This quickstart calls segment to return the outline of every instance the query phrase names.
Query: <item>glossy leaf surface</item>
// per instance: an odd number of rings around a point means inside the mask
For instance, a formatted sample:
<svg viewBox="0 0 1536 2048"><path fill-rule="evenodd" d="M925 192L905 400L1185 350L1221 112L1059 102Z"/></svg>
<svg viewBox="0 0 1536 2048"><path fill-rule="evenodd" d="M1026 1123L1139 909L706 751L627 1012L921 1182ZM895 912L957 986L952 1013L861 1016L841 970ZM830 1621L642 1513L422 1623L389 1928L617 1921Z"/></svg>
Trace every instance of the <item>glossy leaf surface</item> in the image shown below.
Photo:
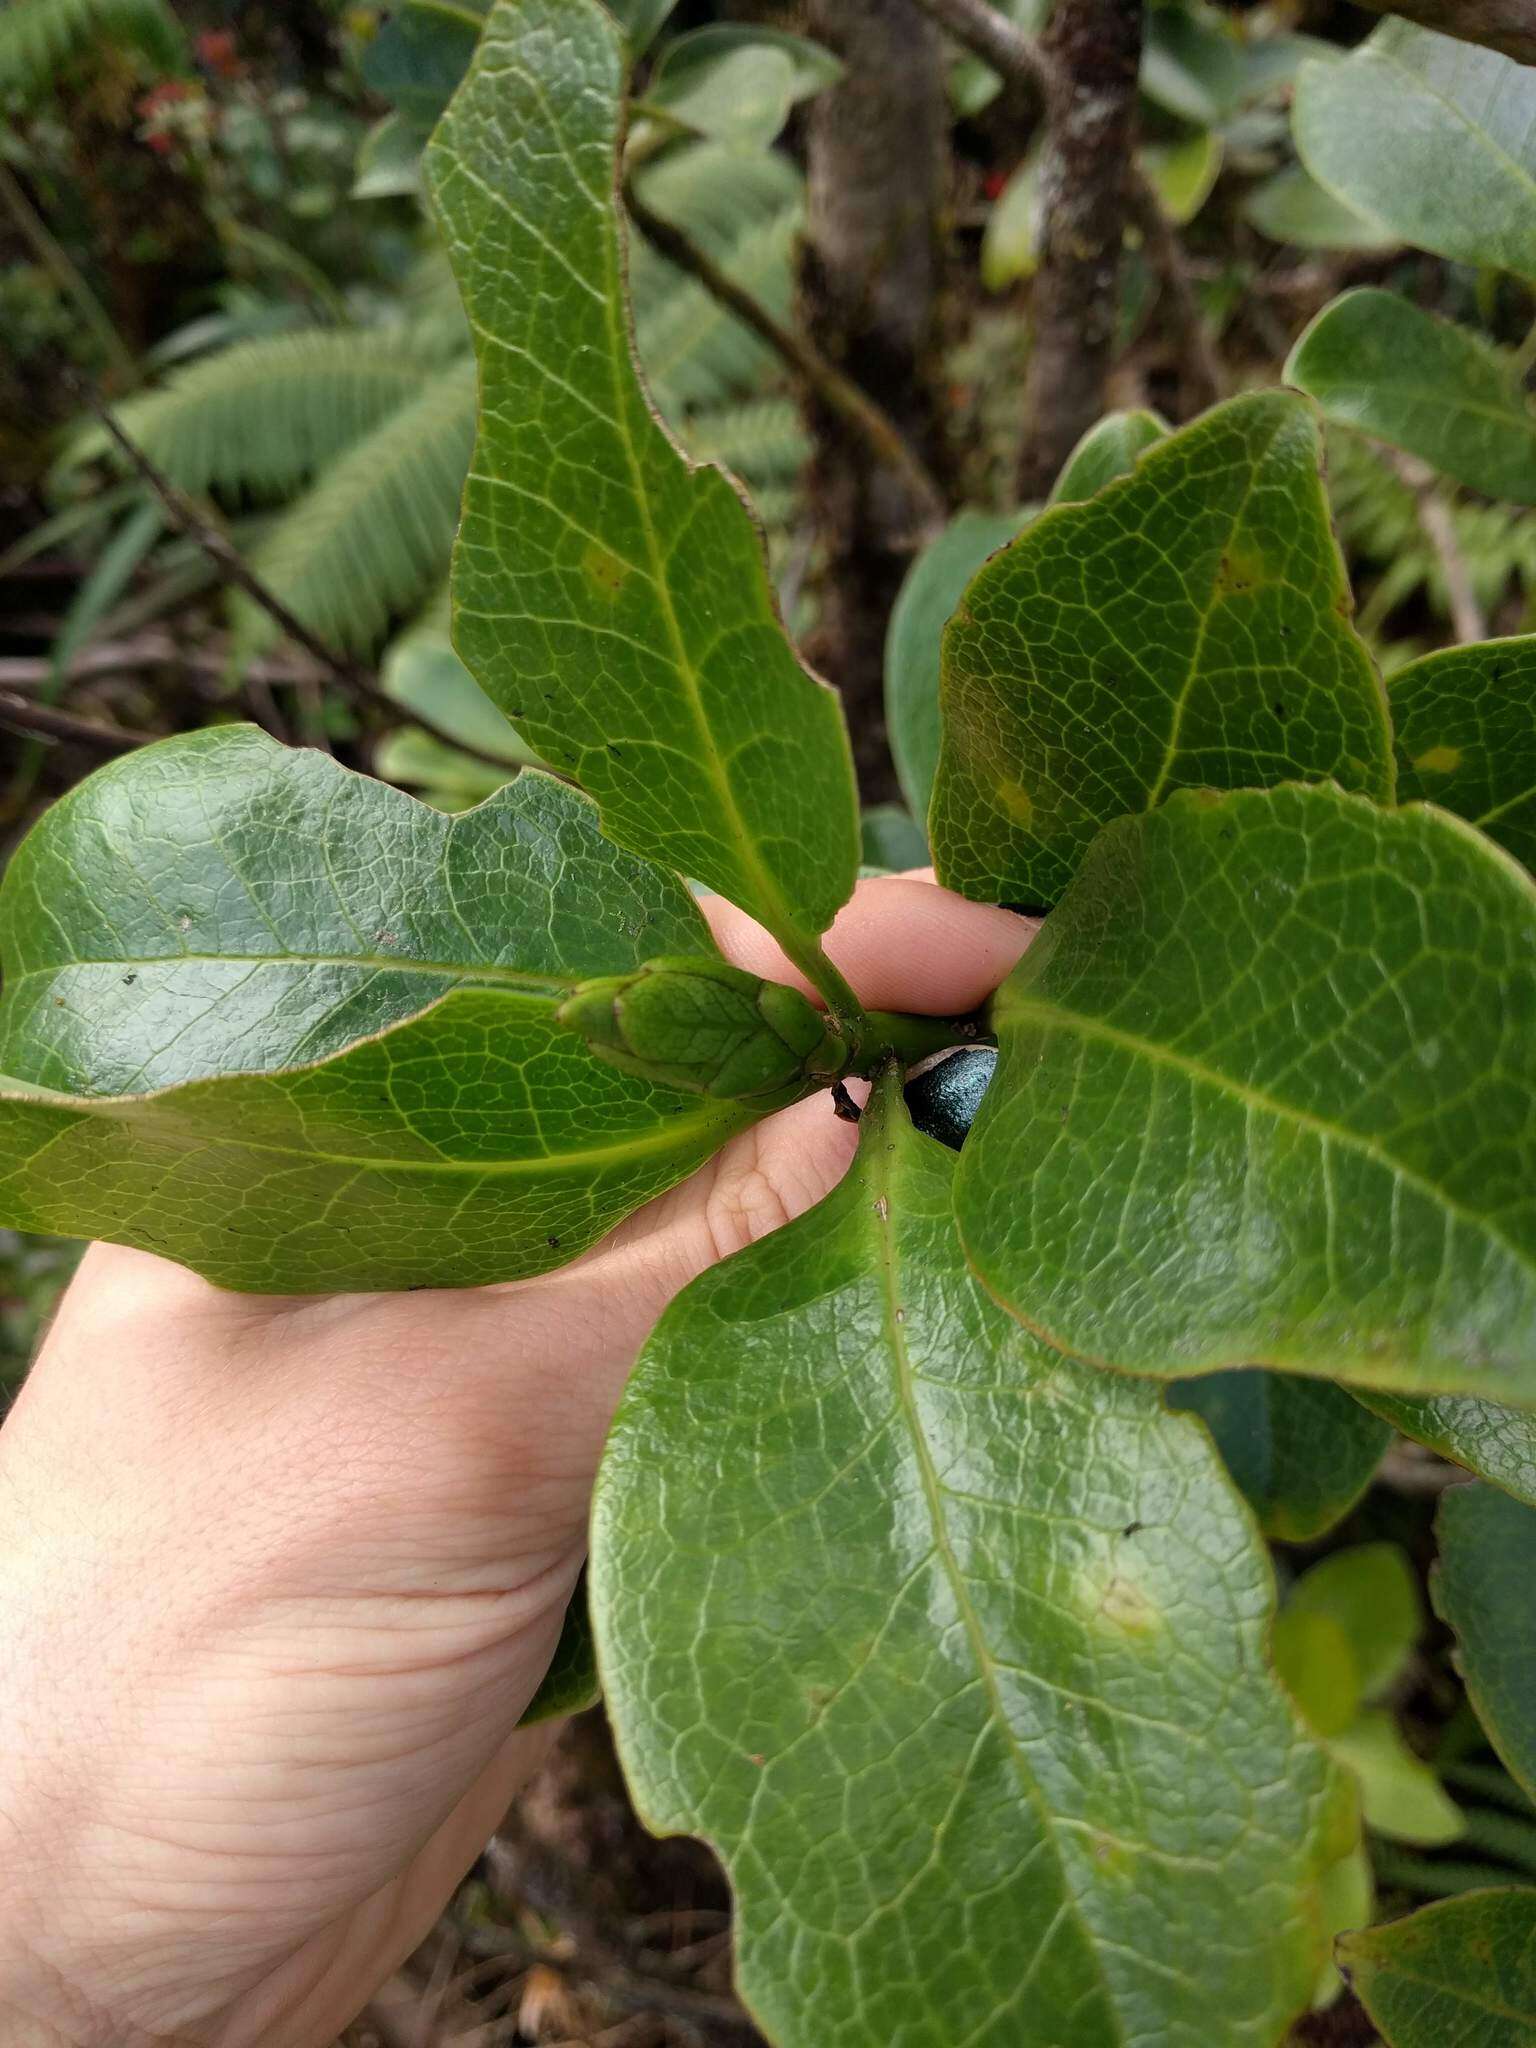
<svg viewBox="0 0 1536 2048"><path fill-rule="evenodd" d="M1527 2048L1536 2034L1536 1887L1474 1892L1437 1903L1391 1923L1343 1936L1338 1953L1349 1980L1391 2048Z"/></svg>
<svg viewBox="0 0 1536 2048"><path fill-rule="evenodd" d="M1479 1393L1536 1405L1536 890L1508 858L1460 822L1422 805L1387 811L1336 790L1295 786L1221 796L1191 791L1104 831L1063 902L993 1003L1000 1064L961 1159L956 1206L967 1249L983 1281L1027 1323L1071 1354L1170 1376L1251 1362L1402 1391Z"/></svg>
<svg viewBox="0 0 1536 2048"><path fill-rule="evenodd" d="M752 1118L741 1108L653 1087L594 1061L580 1040L557 1024L548 999L494 989L459 988L421 1015L314 1065L186 1083L155 1094L87 1098L7 1091L0 1095L0 1218L19 1227L125 1242L169 1256L223 1285L260 1293L471 1285L526 1276L566 1262L633 1210L690 1172Z"/></svg>
<svg viewBox="0 0 1536 2048"><path fill-rule="evenodd" d="M1459 1664L1476 1714L1498 1754L1530 1798L1536 1798L1536 1617L1528 1594L1536 1571L1536 1509L1489 1485L1474 1484L1449 1488L1442 1497L1437 1522L1440 1562L1431 1584L1435 1606L1457 1637Z"/></svg>
<svg viewBox="0 0 1536 2048"><path fill-rule="evenodd" d="M1416 455L1440 471L1491 496L1536 504L1536 421L1510 360L1470 331L1426 312L1393 293L1363 288L1343 295L1323 310L1302 335L1286 364L1285 380L1313 397L1329 420L1360 430Z"/></svg>
<svg viewBox="0 0 1536 2048"><path fill-rule="evenodd" d="M1293 117L1297 147L1312 176L1340 199L1379 220L1407 242L1451 259L1536 276L1536 71L1488 49L1393 20L1384 23L1343 63L1307 63L1299 73Z"/></svg>
<svg viewBox="0 0 1536 2048"><path fill-rule="evenodd" d="M649 1826L705 1833L730 1865L738 1905L738 1983L779 2048L1095 2048L1142 2039L1170 2048L1273 2044L1316 1980L1322 1866L1348 1846L1339 1790L1263 1663L1272 1595L1266 1559L1202 1431L1162 1410L1155 1389L1054 1358L991 1304L967 1276L950 1221L952 1154L911 1130L889 1079L866 1110L856 1165L820 1207L694 1282L659 1324L626 1395L600 1473L594 1525L593 1612L603 1681L629 1781Z"/></svg>
<svg viewBox="0 0 1536 2048"><path fill-rule="evenodd" d="M6 985L0 1012L0 1073L66 1094L131 1094L230 1072L266 1072L318 1060L406 1018L468 981L554 1004L586 976L632 970L654 953L712 951L708 928L683 884L605 842L591 801L544 774L526 774L456 820L311 750L285 748L252 727L217 727L179 737L111 763L54 805L12 858L0 890L0 954Z"/></svg>
<svg viewBox="0 0 1536 2048"><path fill-rule="evenodd" d="M1403 1434L1486 1479L1522 1501L1536 1507L1536 1414L1494 1402L1469 1397L1439 1396L1413 1398L1364 1389L1357 1397Z"/></svg>
<svg viewBox="0 0 1536 2048"><path fill-rule="evenodd" d="M1350 601L1321 483L1318 421L1306 401L1274 391L1233 400L1148 450L1133 473L1082 505L1062 505L1043 515L975 577L943 637L942 748L929 827L940 880L972 898L1046 905L1058 899L1100 826L1126 813L1149 810L1182 786L1236 787L1326 777L1378 797L1391 796L1392 766L1383 692L1367 651L1346 620Z"/></svg>
<svg viewBox="0 0 1536 2048"><path fill-rule="evenodd" d="M1536 635L1450 648L1408 664L1393 677L1389 694L1399 762L1398 790L1401 801L1427 800L1468 820L1529 868L1536 869Z"/></svg>
<svg viewBox="0 0 1536 2048"><path fill-rule="evenodd" d="M475 336L483 405L453 574L458 648L477 679L539 753L597 797L610 838L724 892L803 957L850 891L858 863L858 822L849 752L838 699L799 665L774 610L760 536L733 483L718 469L691 469L650 410L631 358L613 194L624 82L621 35L596 0L504 0L490 15L475 62L428 150L430 178Z"/></svg>
<svg viewBox="0 0 1536 2048"><path fill-rule="evenodd" d="M1143 453L1168 435L1168 425L1159 415L1145 408L1111 412L1087 431L1068 458L1052 490L1050 505L1085 501L1115 479L1130 473Z"/></svg>
<svg viewBox="0 0 1536 2048"><path fill-rule="evenodd" d="M1212 1433L1233 1478L1253 1508L1267 1536L1286 1542L1310 1542L1342 1518L1365 1491L1391 1438L1391 1429L1342 1389L1324 1381L1312 1381L1255 1369L1215 1373L1168 1388L1169 1407L1199 1414Z"/></svg>

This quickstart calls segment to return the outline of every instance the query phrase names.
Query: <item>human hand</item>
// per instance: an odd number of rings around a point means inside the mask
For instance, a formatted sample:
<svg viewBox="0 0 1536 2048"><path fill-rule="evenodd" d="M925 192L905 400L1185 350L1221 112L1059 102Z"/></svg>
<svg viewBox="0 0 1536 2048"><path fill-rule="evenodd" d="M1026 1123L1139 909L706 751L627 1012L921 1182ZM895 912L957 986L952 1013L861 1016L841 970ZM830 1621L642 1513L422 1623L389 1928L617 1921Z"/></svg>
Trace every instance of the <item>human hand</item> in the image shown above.
<svg viewBox="0 0 1536 2048"><path fill-rule="evenodd" d="M855 1136L819 1096L770 1118L566 1269L530 1282L466 1291L314 1298L229 1295L161 1259L115 1246L91 1249L0 1440L0 2041L122 2047L301 2048L328 2042L426 1932L550 1739L515 1726L546 1670L584 1553L591 1486L609 1420L637 1351L666 1302L697 1273L814 1204L845 1171ZM1032 927L908 876L863 884L831 933L828 951L869 1006L949 1015L976 1006L1012 966ZM727 905L705 905L727 957L756 972L798 982L767 935Z"/></svg>

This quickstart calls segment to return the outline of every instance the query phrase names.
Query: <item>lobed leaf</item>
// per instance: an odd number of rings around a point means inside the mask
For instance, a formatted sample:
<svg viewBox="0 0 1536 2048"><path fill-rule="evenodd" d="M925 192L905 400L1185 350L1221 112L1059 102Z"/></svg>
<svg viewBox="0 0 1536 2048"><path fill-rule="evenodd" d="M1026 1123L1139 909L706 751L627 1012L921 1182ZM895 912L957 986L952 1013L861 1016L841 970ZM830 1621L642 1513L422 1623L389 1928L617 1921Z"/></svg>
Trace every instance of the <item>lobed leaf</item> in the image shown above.
<svg viewBox="0 0 1536 2048"><path fill-rule="evenodd" d="M0 1216L17 1227L126 1242L188 1265L219 1285L255 1292L295 1293L473 1285L528 1276L567 1262L635 1209L685 1176L752 1119L740 1106L681 1096L601 1066L556 1021L547 999L497 989L457 988L424 1013L313 1065L194 1081L143 1096L75 1097L35 1090L0 1093Z"/></svg>
<svg viewBox="0 0 1536 2048"><path fill-rule="evenodd" d="M1319 1965L1322 1872L1351 1834L1339 1787L1264 1665L1272 1592L1266 1556L1202 1432L1162 1410L1155 1389L1056 1358L991 1304L966 1273L951 1218L952 1153L912 1131L890 1076L871 1097L853 1170L819 1208L697 1280L667 1312L646 1348L609 1440L595 1498L592 1599L600 1669L627 1777L650 1827L705 1833L729 1862L738 1904L738 1981L779 2048L1096 2048L1154 2040L1163 2048L1272 2044L1309 1995Z"/></svg>
<svg viewBox="0 0 1536 2048"><path fill-rule="evenodd" d="M1292 120L1298 150L1311 176L1343 202L1379 221L1403 240L1446 258L1536 277L1536 71L1492 50L1389 19L1342 63L1307 62L1299 73Z"/></svg>
<svg viewBox="0 0 1536 2048"><path fill-rule="evenodd" d="M1477 833L1427 806L1388 811L1334 789L1292 786L1226 795L1191 791L1104 831L1061 905L993 1003L1000 1063L962 1156L956 1197L961 1233L981 1279L1024 1322L1070 1354L1172 1377L1252 1362L1406 1393L1467 1393L1536 1406L1536 892L1525 875Z"/></svg>
<svg viewBox="0 0 1536 2048"><path fill-rule="evenodd" d="M235 1072L262 1073L316 1060L418 1013L455 987L475 982L556 1005L585 977L631 970L659 951L711 952L710 932L684 885L604 842L590 801L546 775L527 773L457 820L310 750L288 750L252 727L219 727L181 736L109 764L56 803L13 856L0 889L0 952L6 983L0 1010L0 1073L55 1092L122 1095Z"/></svg>
<svg viewBox="0 0 1536 2048"><path fill-rule="evenodd" d="M1512 360L1472 333L1389 292L1361 288L1344 294L1322 310L1301 336L1285 365L1285 380L1314 398L1328 420L1361 430L1423 459L1441 472L1491 496L1528 504L1536 503L1536 421Z"/></svg>
<svg viewBox="0 0 1536 2048"><path fill-rule="evenodd" d="M1529 868L1536 869L1536 635L1451 647L1408 664L1391 679L1390 700L1398 759L1398 791L1401 801L1428 800L1472 823Z"/></svg>
<svg viewBox="0 0 1536 2048"><path fill-rule="evenodd" d="M751 1113L685 1096L600 1066L556 1019L557 1004L586 974L633 969L660 945L709 950L709 933L684 885L603 842L589 801L550 778L530 772L457 820L309 751L289 751L249 727L190 734L111 764L54 806L12 859L0 897L6 993L0 1008L0 1070L12 1077L0 1105L0 1214L21 1227L110 1238L164 1253L227 1285L261 1291L475 1284L557 1266L703 1161Z"/></svg>
<svg viewBox="0 0 1536 2048"><path fill-rule="evenodd" d="M1536 1889L1482 1890L1442 1901L1389 1924L1345 1935L1338 1945L1339 1958L1354 1989L1391 2048L1526 2048L1536 2031Z"/></svg>
<svg viewBox="0 0 1536 2048"><path fill-rule="evenodd" d="M1431 1584L1436 1609L1456 1634L1459 1665L1475 1712L1494 1748L1528 1797L1536 1798L1536 1627L1527 1593L1536 1564L1536 1509L1491 1485L1474 1484L1449 1488L1442 1498L1437 1518L1439 1562Z"/></svg>
<svg viewBox="0 0 1536 2048"><path fill-rule="evenodd" d="M1099 827L1128 812L1151 810L1172 790L1194 786L1230 788L1315 777L1388 799L1394 770L1383 693L1368 653L1347 622L1350 598L1321 483L1319 427L1306 401L1275 391L1233 400L1144 452L1132 473L1083 505L1060 505L1043 515L978 573L943 636L943 739L929 826L940 880L972 898L1044 906L1059 897Z"/></svg>
<svg viewBox="0 0 1536 2048"><path fill-rule="evenodd" d="M634 366L625 316L613 187L625 84L621 34L596 0L503 0L491 12L473 65L428 150L429 174L475 335L481 382L481 427L465 496L454 581L458 646L473 674L534 747L598 798L610 838L717 888L765 924L802 960L851 890L858 862L858 821L848 743L837 698L798 664L775 613L759 536L744 503L721 471L689 468L649 408Z"/></svg>

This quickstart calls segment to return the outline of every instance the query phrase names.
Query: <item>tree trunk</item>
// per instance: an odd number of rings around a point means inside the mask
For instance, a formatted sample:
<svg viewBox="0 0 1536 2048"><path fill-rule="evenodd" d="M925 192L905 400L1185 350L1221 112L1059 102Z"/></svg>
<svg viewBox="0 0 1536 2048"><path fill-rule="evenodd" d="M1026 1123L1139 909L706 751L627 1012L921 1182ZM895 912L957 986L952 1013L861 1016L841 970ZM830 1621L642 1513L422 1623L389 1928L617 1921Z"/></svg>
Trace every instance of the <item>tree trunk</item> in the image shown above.
<svg viewBox="0 0 1536 2048"><path fill-rule="evenodd" d="M883 408L915 451L941 478L947 475L942 367L941 293L949 180L948 125L939 36L912 0L809 0L806 27L847 65L845 79L811 103L807 129L808 211L801 267L802 317L812 341ZM883 644L887 620L903 574L932 520L896 471L871 461L867 446L813 399L806 406L813 447L809 489L821 614L807 652L844 694L864 801L886 801L898 793L887 742L882 700Z"/></svg>
<svg viewBox="0 0 1536 2048"><path fill-rule="evenodd" d="M1142 32L1142 0L1060 0L1041 44L1056 66L1042 174L1042 253L1031 299L1033 338L1023 402L1025 437L1019 472L1019 495L1025 501L1044 498L1076 440L1101 416L1114 351L1122 251L1135 130L1137 82Z"/></svg>

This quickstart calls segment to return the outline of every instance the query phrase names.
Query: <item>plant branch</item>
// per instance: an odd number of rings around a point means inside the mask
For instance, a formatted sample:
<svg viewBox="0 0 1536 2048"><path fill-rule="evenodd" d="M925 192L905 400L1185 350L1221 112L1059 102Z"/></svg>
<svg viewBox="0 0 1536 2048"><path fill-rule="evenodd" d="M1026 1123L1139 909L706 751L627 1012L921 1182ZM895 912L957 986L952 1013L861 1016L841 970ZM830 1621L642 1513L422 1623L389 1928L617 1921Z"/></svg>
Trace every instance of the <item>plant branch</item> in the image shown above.
<svg viewBox="0 0 1536 2048"><path fill-rule="evenodd" d="M1486 623L1447 503L1438 491L1435 472L1413 456L1395 452L1389 455L1392 466L1413 495L1419 528L1439 561L1445 582L1453 632L1459 643L1479 642L1488 636Z"/></svg>
<svg viewBox="0 0 1536 2048"><path fill-rule="evenodd" d="M922 9L957 42L1015 86L1032 96L1042 110L1061 94L1061 84L1056 63L1047 51L986 0L917 0Z"/></svg>
<svg viewBox="0 0 1536 2048"><path fill-rule="evenodd" d="M65 741L82 743L110 753L121 753L151 744L160 736L105 722L91 720L27 698L14 689L0 687L0 724L49 742Z"/></svg>
<svg viewBox="0 0 1536 2048"><path fill-rule="evenodd" d="M900 474L912 496L920 520L941 521L946 509L945 498L931 472L882 409L802 336L777 320L761 303L726 274L691 238L648 206L631 181L626 181L623 201L636 228L657 253L693 278L715 299L767 343L830 411L858 434L876 461Z"/></svg>
<svg viewBox="0 0 1536 2048"><path fill-rule="evenodd" d="M1043 499L1077 441L1103 415L1116 344L1122 263L1137 117L1137 84L1142 36L1142 0L1058 0L1042 43L1053 64L1040 181L1042 204L1041 260L1030 298L1032 345L1023 394L1024 442L1018 476L1018 496L1025 501Z"/></svg>
<svg viewBox="0 0 1536 2048"><path fill-rule="evenodd" d="M224 534L201 514L192 500L161 472L94 392L85 390L85 401L133 470L158 498L172 523L208 557L222 581L241 590L350 695L388 713L393 721L412 723L445 746L505 771L509 779L517 770L501 756L457 737L419 710L398 705L361 664L329 647L268 587Z"/></svg>
<svg viewBox="0 0 1536 2048"><path fill-rule="evenodd" d="M1225 376L1193 286L1180 243L1149 179L1137 164L1130 168L1129 201L1131 214L1142 235L1143 244L1160 285L1164 310L1181 352L1187 395L1198 412L1217 402L1225 392Z"/></svg>

